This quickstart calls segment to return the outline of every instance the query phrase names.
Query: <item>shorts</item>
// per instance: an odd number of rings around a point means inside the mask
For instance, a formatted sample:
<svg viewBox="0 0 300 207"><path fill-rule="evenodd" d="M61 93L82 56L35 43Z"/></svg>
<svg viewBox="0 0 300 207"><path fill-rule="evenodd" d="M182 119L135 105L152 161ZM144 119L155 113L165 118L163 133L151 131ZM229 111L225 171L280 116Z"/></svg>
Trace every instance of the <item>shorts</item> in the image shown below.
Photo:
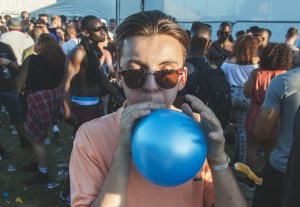
<svg viewBox="0 0 300 207"><path fill-rule="evenodd" d="M8 112L9 116L13 123L13 124L17 126L23 123L24 120L23 119L22 114L21 107L17 91L15 90L10 90L12 91L4 92L0 92L0 103L2 103L6 108Z"/></svg>

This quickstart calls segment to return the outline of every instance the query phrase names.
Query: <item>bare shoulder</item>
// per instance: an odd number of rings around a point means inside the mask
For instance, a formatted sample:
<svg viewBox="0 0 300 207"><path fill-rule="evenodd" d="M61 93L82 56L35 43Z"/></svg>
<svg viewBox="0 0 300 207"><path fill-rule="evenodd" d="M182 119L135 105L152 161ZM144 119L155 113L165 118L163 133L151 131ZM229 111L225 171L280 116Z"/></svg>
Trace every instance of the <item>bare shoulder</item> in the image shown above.
<svg viewBox="0 0 300 207"><path fill-rule="evenodd" d="M86 52L84 48L80 43L79 46L78 44L74 50L72 50L72 53L70 55L71 59L72 57L75 58L83 58L86 54Z"/></svg>
<svg viewBox="0 0 300 207"><path fill-rule="evenodd" d="M78 64L80 65L83 59L86 55L86 52L83 46L81 45L77 45L75 49L72 50L69 56L67 61L68 63L72 63L74 65L78 65Z"/></svg>

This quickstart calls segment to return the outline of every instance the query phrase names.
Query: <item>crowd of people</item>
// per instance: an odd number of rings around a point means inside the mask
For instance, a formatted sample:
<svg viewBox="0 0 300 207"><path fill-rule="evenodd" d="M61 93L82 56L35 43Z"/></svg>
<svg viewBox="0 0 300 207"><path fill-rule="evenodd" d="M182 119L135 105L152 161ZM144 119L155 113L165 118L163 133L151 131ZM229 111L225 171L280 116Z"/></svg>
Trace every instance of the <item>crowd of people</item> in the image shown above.
<svg viewBox="0 0 300 207"><path fill-rule="evenodd" d="M75 138L69 166L70 174L58 199L69 206L208 206L247 206L245 199L238 186L239 183L254 192L252 207L291 207L300 205L296 192L300 183L293 169L298 170L296 166L298 158L296 154L299 147L299 118L296 114L300 104L300 51L294 44L298 36L298 30L292 27L287 31L285 41L281 43L270 43L272 33L269 29L252 26L246 31L239 31L233 40L231 24L227 22L221 23L217 33L218 40L211 42L212 26L202 22L193 22L191 30L186 31L178 25L175 19L160 11L153 10L134 14L129 16L117 27L115 19L107 20L90 15L68 22L65 16L52 15L49 22L47 14L40 14L38 18L29 18L30 14L24 10L21 14L21 20L7 16L0 18L0 103L4 105L19 135L21 147L32 150L36 158L33 162L23 166L23 170L36 172L34 176L23 181L27 185L45 184L49 182L46 145L50 144L51 140L59 137L58 123L62 114L65 122L72 126ZM165 188L154 185L140 175L132 162L131 147L132 130L137 120L160 108L168 108L181 111L191 117L203 127L207 133L208 152L206 162L197 175L203 179L200 183L192 179L177 187ZM263 181L262 185L258 185L248 177L234 177L229 167L237 161L249 166ZM226 129L230 125L236 125L235 153L231 158L225 151ZM263 153L265 165L261 170L257 167L258 155ZM0 144L0 155L4 160L9 154Z"/></svg>

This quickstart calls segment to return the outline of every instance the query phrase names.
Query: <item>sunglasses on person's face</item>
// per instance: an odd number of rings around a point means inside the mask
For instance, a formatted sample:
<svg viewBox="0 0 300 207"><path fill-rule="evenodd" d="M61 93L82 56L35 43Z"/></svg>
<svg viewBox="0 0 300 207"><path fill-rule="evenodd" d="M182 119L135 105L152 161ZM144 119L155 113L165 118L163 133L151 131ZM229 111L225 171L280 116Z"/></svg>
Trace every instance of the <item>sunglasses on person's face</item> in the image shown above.
<svg viewBox="0 0 300 207"><path fill-rule="evenodd" d="M230 32L228 32L220 31L220 34L223 35L230 35Z"/></svg>
<svg viewBox="0 0 300 207"><path fill-rule="evenodd" d="M175 87L178 81L179 76L182 75L183 71L183 66L182 68L174 70L163 70L152 72L147 72L142 69L133 69L123 70L119 71L119 74L124 77L123 78L125 83L128 87L132 89L136 89L140 88L146 83L147 75L150 74L154 75L155 79L156 82L159 87L163 89L170 89Z"/></svg>
<svg viewBox="0 0 300 207"><path fill-rule="evenodd" d="M105 31L106 30L106 26L100 26L98 27L87 29L89 31L96 32L100 32L101 30Z"/></svg>

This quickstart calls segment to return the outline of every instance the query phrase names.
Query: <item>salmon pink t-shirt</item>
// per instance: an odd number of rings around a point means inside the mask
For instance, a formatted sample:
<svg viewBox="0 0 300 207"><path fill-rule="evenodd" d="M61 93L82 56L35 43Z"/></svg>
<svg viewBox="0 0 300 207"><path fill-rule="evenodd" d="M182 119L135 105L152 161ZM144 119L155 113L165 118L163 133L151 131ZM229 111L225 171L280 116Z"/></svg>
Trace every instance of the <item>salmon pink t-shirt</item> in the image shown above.
<svg viewBox="0 0 300 207"><path fill-rule="evenodd" d="M82 125L77 132L71 157L70 164L71 202L73 207L77 207L90 206L94 201L100 192L113 160L114 154L118 146L119 138L120 118L123 107L116 112L108 115L88 122ZM130 174L128 182L127 203L127 207L211 207L214 202L214 195L213 184L210 170L206 161L201 169L196 176L202 178L195 181L192 179L181 185L174 187L161 187L153 184L146 180L137 170L133 162L131 165Z"/></svg>

